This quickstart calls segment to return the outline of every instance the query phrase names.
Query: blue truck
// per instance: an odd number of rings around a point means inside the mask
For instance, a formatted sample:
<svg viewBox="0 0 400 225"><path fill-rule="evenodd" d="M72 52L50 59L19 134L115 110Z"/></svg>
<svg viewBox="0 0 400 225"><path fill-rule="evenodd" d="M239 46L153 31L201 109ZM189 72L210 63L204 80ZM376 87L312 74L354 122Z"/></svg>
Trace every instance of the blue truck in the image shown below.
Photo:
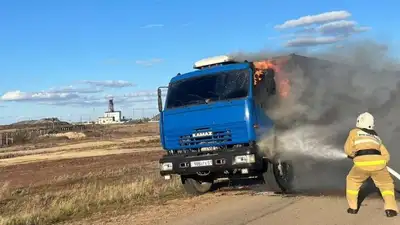
<svg viewBox="0 0 400 225"><path fill-rule="evenodd" d="M279 93L277 86L283 84L282 80L278 84L276 65L280 58L255 61L237 60L229 56L217 56L200 60L195 63L193 71L182 74L178 74L172 78L167 87L158 87L158 106L160 114L159 126L161 144L167 153L159 160L160 166L160 174L169 180L172 175L179 175L184 188L187 193L196 195L205 193L212 190L217 180L224 179L232 180L237 179L252 179L260 181L267 186L267 190L275 192L292 192L293 174L293 164L289 161L281 161L278 156L270 158L260 150L258 143L267 132L273 135L277 125L267 114L265 108L275 99L284 96L284 87ZM167 89L165 101L161 98L163 88Z"/></svg>

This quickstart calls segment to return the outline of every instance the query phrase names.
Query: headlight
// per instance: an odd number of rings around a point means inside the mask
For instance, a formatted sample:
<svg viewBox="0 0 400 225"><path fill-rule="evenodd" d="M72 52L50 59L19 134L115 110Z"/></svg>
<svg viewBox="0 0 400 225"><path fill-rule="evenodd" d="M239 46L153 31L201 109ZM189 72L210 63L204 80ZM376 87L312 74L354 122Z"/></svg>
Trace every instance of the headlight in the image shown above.
<svg viewBox="0 0 400 225"><path fill-rule="evenodd" d="M170 162L166 162L168 163L161 163L160 166L160 170L163 171L172 170L173 166L174 165Z"/></svg>
<svg viewBox="0 0 400 225"><path fill-rule="evenodd" d="M233 164L251 163L253 163L255 162L255 155L253 154L249 155L242 155L236 156L235 155Z"/></svg>

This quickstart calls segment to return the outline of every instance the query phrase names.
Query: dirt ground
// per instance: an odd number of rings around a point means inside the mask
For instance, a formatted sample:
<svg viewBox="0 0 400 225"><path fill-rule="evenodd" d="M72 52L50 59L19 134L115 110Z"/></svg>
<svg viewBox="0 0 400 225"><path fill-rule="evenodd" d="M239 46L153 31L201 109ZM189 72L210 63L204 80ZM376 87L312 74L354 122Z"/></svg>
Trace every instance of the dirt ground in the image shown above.
<svg viewBox="0 0 400 225"><path fill-rule="evenodd" d="M307 225L311 224L322 225L353 225L360 224L373 225L377 224L384 225L393 225L400 224L400 217L390 218L386 217L383 210L383 202L377 195L373 195L364 200L358 215L353 215L347 214L347 203L344 196L290 196L266 195L255 192L245 191L235 191L231 192L218 192L182 200L173 200L163 205L149 207L139 213L128 213L124 215L112 217L106 217L101 215L78 222L68 223L73 225L84 224L112 225L123 224L147 225L156 224L187 225L237 225L286 224Z"/></svg>
<svg viewBox="0 0 400 225"><path fill-rule="evenodd" d="M139 145L146 146L150 146L149 144L143 145L140 141L147 142L156 141L160 138L155 135L151 136L145 136L141 137L125 138L109 141L93 141L68 145L59 146L57 147L41 148L32 150L10 151L0 153L0 158L4 158L0 162L0 167L3 166L34 162L73 158L91 157L112 154L120 154L138 151L150 150L151 149L135 148ZM127 144L132 143L131 147L127 146Z"/></svg>
<svg viewBox="0 0 400 225"><path fill-rule="evenodd" d="M206 205L199 209L190 216L183 218L173 217L164 224L162 220L159 224L189 225L189 224L226 225L233 225L246 224L250 225L265 224L288 224L307 225L311 224L328 225L375 224L390 225L400 224L400 218L386 218L384 215L382 202L376 198L366 200L363 207L358 215L350 215L346 213L347 206L344 197L331 197L323 196L319 197L305 196L298 196L287 198L276 196L255 196L243 195L241 196L227 197L222 201L210 205Z"/></svg>
<svg viewBox="0 0 400 225"><path fill-rule="evenodd" d="M105 169L112 170L123 168L139 168L143 169L143 164L147 162L150 163L158 160L164 153L160 150L148 151L121 154L117 154L102 156L88 157L39 162L13 165L0 168L0 180L9 182L10 187L19 188L29 186L38 186L47 184L53 180L60 177L67 177L74 176L78 174L82 175L92 173L101 172Z"/></svg>

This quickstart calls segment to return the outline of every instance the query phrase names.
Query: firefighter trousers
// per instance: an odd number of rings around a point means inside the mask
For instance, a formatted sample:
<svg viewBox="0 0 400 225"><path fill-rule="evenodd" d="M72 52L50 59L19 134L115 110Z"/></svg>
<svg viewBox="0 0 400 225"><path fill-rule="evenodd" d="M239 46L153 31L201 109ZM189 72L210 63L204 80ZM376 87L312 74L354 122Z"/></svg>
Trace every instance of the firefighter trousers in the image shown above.
<svg viewBox="0 0 400 225"><path fill-rule="evenodd" d="M392 178L389 172L386 167L384 169L376 171L366 171L358 167L353 166L346 178L346 197L348 202L349 208L358 209L358 196L360 188L365 181L366 181L370 176L378 189L379 189L384 201L384 206L385 210L389 210L387 209L398 211L397 203L395 199L394 183Z"/></svg>

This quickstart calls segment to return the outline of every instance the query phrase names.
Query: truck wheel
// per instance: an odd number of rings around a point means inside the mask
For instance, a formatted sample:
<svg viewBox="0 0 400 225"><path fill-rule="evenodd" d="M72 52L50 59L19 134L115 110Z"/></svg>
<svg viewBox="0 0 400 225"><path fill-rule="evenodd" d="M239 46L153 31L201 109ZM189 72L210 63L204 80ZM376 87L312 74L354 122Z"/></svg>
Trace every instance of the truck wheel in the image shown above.
<svg viewBox="0 0 400 225"><path fill-rule="evenodd" d="M277 163L273 163L275 179L277 180L278 184L281 189L283 193L289 193L293 191L293 187L294 173L292 163L289 161L284 161L279 164Z"/></svg>
<svg viewBox="0 0 400 225"><path fill-rule="evenodd" d="M199 195L204 194L208 192L212 189L213 184L213 180L195 179L191 177L187 177L181 176L181 181L186 192L191 195Z"/></svg>
<svg viewBox="0 0 400 225"><path fill-rule="evenodd" d="M293 191L293 187L292 186L294 178L294 173L293 169L292 164L290 161L286 161L278 163L279 162L273 162L266 160L265 162L266 170L262 175L264 182L266 185L267 191L270 191L280 193L289 193Z"/></svg>

